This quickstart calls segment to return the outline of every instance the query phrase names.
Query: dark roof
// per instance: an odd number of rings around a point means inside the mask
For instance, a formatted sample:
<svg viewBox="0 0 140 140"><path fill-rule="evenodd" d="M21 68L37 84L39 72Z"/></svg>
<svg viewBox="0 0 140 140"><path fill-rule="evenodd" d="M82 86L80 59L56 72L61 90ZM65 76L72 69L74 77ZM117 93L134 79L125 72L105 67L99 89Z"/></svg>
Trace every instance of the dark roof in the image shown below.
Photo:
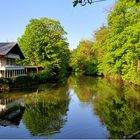
<svg viewBox="0 0 140 140"><path fill-rule="evenodd" d="M21 59L24 59L25 57L18 44L14 42L7 42L5 43L0 43L0 55L3 55L4 56L8 54L8 53L12 53L17 54L19 55Z"/></svg>

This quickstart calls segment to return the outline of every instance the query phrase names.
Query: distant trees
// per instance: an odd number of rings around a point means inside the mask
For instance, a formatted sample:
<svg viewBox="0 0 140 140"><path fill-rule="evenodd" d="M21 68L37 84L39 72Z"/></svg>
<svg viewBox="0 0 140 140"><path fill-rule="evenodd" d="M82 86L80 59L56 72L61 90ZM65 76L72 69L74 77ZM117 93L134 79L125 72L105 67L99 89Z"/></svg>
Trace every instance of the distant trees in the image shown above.
<svg viewBox="0 0 140 140"><path fill-rule="evenodd" d="M94 33L93 37L93 41L89 40L83 40L79 42L79 44L75 50L73 50L71 60L71 65L74 71L80 73L80 74L91 75L100 75L104 73L104 60L105 52L106 42L105 42L108 36L108 28L106 26L102 26L101 28Z"/></svg>
<svg viewBox="0 0 140 140"><path fill-rule="evenodd" d="M42 18L40 19L31 19L29 23L26 27L24 34L20 37L18 41L25 54L26 58L22 63L25 65L40 65L44 67L46 69L44 70L50 71L51 75L53 73L57 75L58 76L59 74L64 75L65 75L68 67L69 59L69 53L68 44L65 37L66 33L61 25L59 21L54 20L46 18Z"/></svg>
<svg viewBox="0 0 140 140"><path fill-rule="evenodd" d="M81 74L90 75L96 75L97 71L97 63L98 63L96 58L95 55L95 51L93 46L93 42L89 40L84 40L80 41L78 46L77 49L73 50L71 60L71 65L73 69L74 72L77 72Z"/></svg>
<svg viewBox="0 0 140 140"><path fill-rule="evenodd" d="M95 32L93 36L94 42L95 55L98 61L98 65L97 67L98 71L97 71L98 73L96 74L101 75L104 73L104 60L105 52L106 44L106 40L108 36L109 30L107 29L109 28L103 25L104 26L100 27L100 29Z"/></svg>

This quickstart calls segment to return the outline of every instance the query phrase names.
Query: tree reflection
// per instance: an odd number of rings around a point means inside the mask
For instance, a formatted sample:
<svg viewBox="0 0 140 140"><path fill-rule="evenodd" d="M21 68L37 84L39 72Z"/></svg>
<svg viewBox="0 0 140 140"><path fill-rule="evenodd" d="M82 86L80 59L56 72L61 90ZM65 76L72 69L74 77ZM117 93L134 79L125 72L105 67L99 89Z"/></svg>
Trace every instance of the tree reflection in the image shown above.
<svg viewBox="0 0 140 140"><path fill-rule="evenodd" d="M98 92L97 92L95 100L92 101L93 104L95 108L96 113L98 114L101 120L106 126L110 133L110 138L127 138L137 131L139 131L140 125L140 114L139 110L140 102L140 92L137 91L133 88L129 86L123 86L122 83L119 85L112 84L107 81L103 80L99 80L98 83Z"/></svg>
<svg viewBox="0 0 140 140"><path fill-rule="evenodd" d="M74 90L78 97L81 102L89 102L93 99L92 98L96 91L96 87L95 89L97 82L97 78L95 78L88 76L90 77L86 76L83 76L78 78L76 77L70 77L69 80L69 88L75 89Z"/></svg>
<svg viewBox="0 0 140 140"><path fill-rule="evenodd" d="M56 133L58 133L60 129L61 128L63 127L67 119L66 117L66 113L68 109L69 97L68 93L66 92L68 91L67 87L62 87L54 89L44 89L46 88L45 86L39 90L41 90L41 92L35 93L26 97L25 100L25 109L26 107L23 117L23 121L27 128L31 133L33 135L47 136Z"/></svg>
<svg viewBox="0 0 140 140"><path fill-rule="evenodd" d="M114 81L109 81L99 78L81 77L76 79L76 78L71 77L70 82L71 87L75 90L78 97L81 102L85 101L89 103L93 104L94 113L99 116L100 120L101 120L102 124L106 126L108 130L110 135L109 138L127 138L140 130L140 92L134 89L135 88L129 85L125 85L122 83ZM132 137L133 138L140 138L140 135L136 135L138 136Z"/></svg>

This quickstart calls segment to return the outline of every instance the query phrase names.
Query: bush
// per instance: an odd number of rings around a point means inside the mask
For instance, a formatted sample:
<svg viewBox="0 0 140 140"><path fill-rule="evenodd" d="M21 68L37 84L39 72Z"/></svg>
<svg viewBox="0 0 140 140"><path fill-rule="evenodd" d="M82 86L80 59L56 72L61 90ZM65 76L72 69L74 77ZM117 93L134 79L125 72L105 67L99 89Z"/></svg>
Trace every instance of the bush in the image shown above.
<svg viewBox="0 0 140 140"><path fill-rule="evenodd" d="M32 86L32 85L45 83L46 82L51 82L53 78L54 77L50 77L49 73L45 71L42 71L38 73L32 73L28 75L24 76L15 77L11 78L0 78L0 89L19 88L24 88L22 87L26 88L25 87L27 88Z"/></svg>

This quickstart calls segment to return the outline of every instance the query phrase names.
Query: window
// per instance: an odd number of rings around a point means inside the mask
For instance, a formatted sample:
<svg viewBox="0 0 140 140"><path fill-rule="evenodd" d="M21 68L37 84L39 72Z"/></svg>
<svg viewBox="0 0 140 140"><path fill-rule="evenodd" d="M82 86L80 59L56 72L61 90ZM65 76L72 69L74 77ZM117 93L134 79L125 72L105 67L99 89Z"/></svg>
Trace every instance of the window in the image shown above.
<svg viewBox="0 0 140 140"><path fill-rule="evenodd" d="M16 63L15 64L15 59L7 58L7 65L15 65Z"/></svg>

